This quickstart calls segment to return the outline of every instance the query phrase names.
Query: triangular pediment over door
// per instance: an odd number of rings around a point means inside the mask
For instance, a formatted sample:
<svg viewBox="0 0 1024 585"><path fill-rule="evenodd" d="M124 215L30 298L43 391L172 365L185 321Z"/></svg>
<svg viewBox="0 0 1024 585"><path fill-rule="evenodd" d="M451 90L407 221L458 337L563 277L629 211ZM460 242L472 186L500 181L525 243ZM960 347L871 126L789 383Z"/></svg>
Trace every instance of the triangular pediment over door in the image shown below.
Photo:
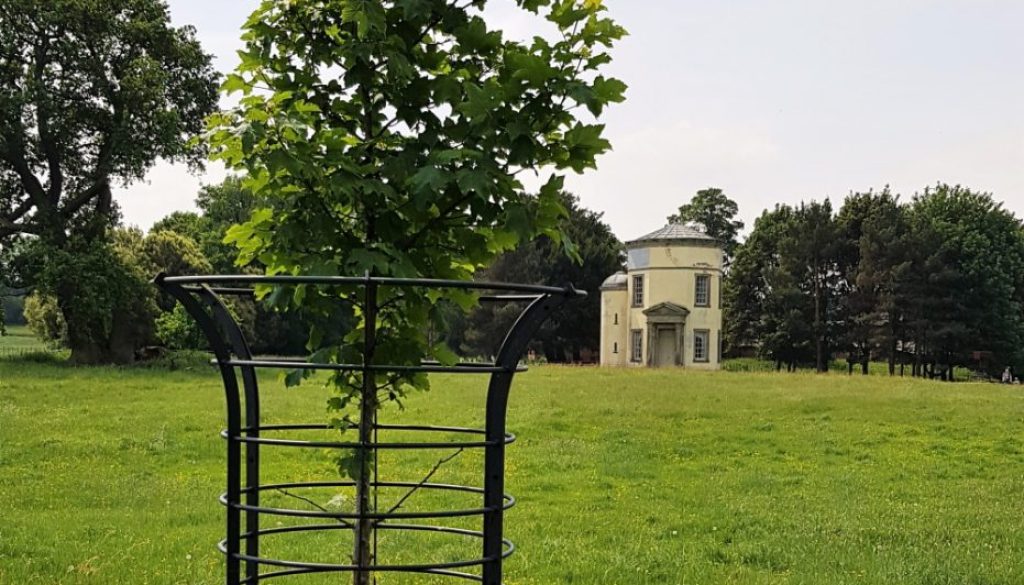
<svg viewBox="0 0 1024 585"><path fill-rule="evenodd" d="M685 321L690 312L687 308L677 304L669 302L661 302L643 311L644 315L650 320L654 319L659 321L666 320L671 322L676 320Z"/></svg>

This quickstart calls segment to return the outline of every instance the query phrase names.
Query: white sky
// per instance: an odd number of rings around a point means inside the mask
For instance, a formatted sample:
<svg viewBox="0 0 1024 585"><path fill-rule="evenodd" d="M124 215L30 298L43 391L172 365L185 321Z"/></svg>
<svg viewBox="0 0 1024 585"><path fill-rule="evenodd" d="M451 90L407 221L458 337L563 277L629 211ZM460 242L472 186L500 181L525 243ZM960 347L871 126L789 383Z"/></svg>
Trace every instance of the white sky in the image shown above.
<svg viewBox="0 0 1024 585"><path fill-rule="evenodd" d="M567 181L586 206L602 212L620 239L627 240L660 227L668 215L700 188L717 185L739 203L741 218L750 225L765 207L829 196L837 206L848 192L889 185L906 197L940 180L991 192L1020 218L1024 212L1024 1L1012 0L606 0L611 13L632 34L618 46L610 73L630 84L627 102L611 108L604 118L614 150L600 159L599 170ZM212 166L204 177L192 177L182 168L161 164L150 173L146 184L133 185L117 194L127 222L145 227L174 210L191 209L199 184L220 181L224 170ZM235 67L241 26L257 0L169 0L175 24L194 24L206 50L217 55L216 66L224 73ZM494 0L490 19L517 36L534 32L534 23L515 14L510 0Z"/></svg>

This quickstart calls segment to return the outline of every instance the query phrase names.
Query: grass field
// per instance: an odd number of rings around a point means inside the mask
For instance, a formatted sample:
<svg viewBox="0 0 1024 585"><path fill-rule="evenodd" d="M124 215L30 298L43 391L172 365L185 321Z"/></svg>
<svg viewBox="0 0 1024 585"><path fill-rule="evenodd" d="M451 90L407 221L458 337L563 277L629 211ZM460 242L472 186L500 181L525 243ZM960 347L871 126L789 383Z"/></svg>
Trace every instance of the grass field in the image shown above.
<svg viewBox="0 0 1024 585"><path fill-rule="evenodd" d="M7 335L0 337L0 357L4 357L9 356L37 351L46 351L47 347L33 335L27 327L22 325L7 325Z"/></svg>
<svg viewBox="0 0 1024 585"><path fill-rule="evenodd" d="M509 488L520 500L507 516L507 531L520 548L506 564L509 585L743 584L1020 585L1024 580L1024 393L1019 387L836 375L710 373L541 367L516 380L509 425L520 437L508 452ZM222 559L213 546L221 537L223 512L215 499L223 488L222 397L219 379L207 370L86 369L0 360L0 584L213 584L221 582ZM464 378L436 377L432 392L412 398L406 412L387 415L393 420L476 425L481 411L482 385ZM264 384L264 409L271 421L321 420L326 392L316 384L286 391L277 381ZM267 479L336 478L324 453L265 454ZM267 544L273 552L313 560L344 561L348 545L336 534ZM445 559L472 554L457 543L383 540L382 549L390 560ZM445 451L424 458L385 460L388 477L421 478ZM473 480L480 460L468 452L441 469L434 482ZM452 583L438 579L386 576L380 584ZM336 576L274 581L301 584L345 582ZM425 494L413 497L419 509L441 504ZM280 495L270 503L302 507L302 503ZM306 494L326 505L332 494Z"/></svg>

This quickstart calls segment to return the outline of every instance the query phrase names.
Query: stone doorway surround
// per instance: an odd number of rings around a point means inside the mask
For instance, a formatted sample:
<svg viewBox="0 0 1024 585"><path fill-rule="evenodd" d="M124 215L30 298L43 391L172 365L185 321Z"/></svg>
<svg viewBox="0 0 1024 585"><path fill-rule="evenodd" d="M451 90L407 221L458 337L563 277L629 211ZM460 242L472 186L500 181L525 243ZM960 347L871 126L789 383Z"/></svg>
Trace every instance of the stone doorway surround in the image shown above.
<svg viewBox="0 0 1024 585"><path fill-rule="evenodd" d="M647 366L683 366L683 347L685 324L690 311L685 307L669 302L662 302L643 311L647 321L647 343L648 351ZM657 357L660 340L666 335L672 336L674 343L674 359L672 363L660 363Z"/></svg>

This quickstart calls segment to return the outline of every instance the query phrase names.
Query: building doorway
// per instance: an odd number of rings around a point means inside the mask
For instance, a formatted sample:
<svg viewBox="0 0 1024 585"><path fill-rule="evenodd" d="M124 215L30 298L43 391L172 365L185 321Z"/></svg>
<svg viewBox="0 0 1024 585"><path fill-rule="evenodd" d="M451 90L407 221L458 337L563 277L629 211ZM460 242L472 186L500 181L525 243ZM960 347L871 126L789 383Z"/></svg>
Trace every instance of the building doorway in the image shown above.
<svg viewBox="0 0 1024 585"><path fill-rule="evenodd" d="M677 339L675 327L658 327L656 335L656 348L653 365L657 367L666 367L678 365L676 356L682 352L677 352Z"/></svg>

